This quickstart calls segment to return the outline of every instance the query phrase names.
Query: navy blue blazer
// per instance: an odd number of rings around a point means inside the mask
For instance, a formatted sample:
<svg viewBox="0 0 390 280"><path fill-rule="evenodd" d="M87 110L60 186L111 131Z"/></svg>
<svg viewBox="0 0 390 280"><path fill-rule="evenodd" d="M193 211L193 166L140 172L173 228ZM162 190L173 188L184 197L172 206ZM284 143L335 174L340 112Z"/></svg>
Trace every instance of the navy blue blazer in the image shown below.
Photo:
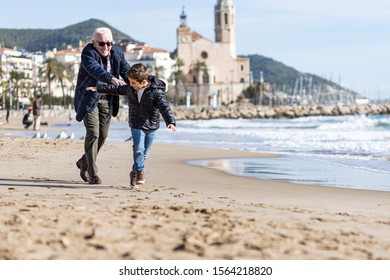
<svg viewBox="0 0 390 280"><path fill-rule="evenodd" d="M86 91L86 87L97 87L98 82L109 83L114 75L117 78L121 77L129 84L127 73L130 68L130 66L125 59L123 51L120 46L113 45L110 53L112 73L107 72L104 68L103 59L91 42L82 50L81 63L79 70L75 92L74 104L76 113L76 121L82 121L85 115L93 111L97 105L100 98L100 93L90 91ZM111 96L113 105L112 116L117 116L119 109L119 96Z"/></svg>

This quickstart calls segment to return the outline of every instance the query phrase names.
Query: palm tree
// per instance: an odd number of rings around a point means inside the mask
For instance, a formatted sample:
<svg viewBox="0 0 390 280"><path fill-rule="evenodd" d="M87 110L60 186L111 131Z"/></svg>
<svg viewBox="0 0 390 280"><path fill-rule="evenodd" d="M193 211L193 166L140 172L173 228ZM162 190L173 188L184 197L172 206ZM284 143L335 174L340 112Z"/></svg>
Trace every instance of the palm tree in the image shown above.
<svg viewBox="0 0 390 280"><path fill-rule="evenodd" d="M0 58L0 79L2 79L2 74L3 76L4 72L2 68L2 62Z"/></svg>
<svg viewBox="0 0 390 280"><path fill-rule="evenodd" d="M59 61L55 58L48 58L45 63L46 65L46 72L48 84L49 98L49 108L51 108L52 104L52 93L51 86L53 81L57 81L60 83L61 89L63 94L64 106L66 106L65 82L65 80L71 79L68 77L73 77L70 64L63 63Z"/></svg>
<svg viewBox="0 0 390 280"><path fill-rule="evenodd" d="M16 90L16 94L17 98L19 96L20 82L24 80L25 79L25 75L23 72L15 71L17 70L12 70L10 73L10 79L8 79L12 82L14 90L13 89L11 93L10 91L10 97L12 100L13 96L12 92L15 92ZM17 110L19 107L19 98L17 101Z"/></svg>
<svg viewBox="0 0 390 280"><path fill-rule="evenodd" d="M2 62L0 58L0 87L3 87L3 76L4 72L2 68ZM5 91L4 93L1 89L2 97L2 102L4 108L5 105Z"/></svg>
<svg viewBox="0 0 390 280"><path fill-rule="evenodd" d="M71 91L74 87L75 76L76 76L74 69L74 65L70 64L65 64L67 65L66 76L67 81L70 83L69 94L71 97L70 89ZM66 100L66 97L65 98ZM66 104L65 105L66 107Z"/></svg>
<svg viewBox="0 0 390 280"><path fill-rule="evenodd" d="M48 58L45 63L46 65L46 72L48 84L49 103L49 109L51 109L52 105L52 97L51 86L51 82L58 78L56 78L57 73L58 75L59 69L58 71L59 66L58 65L59 63L57 59L53 58Z"/></svg>
<svg viewBox="0 0 390 280"><path fill-rule="evenodd" d="M153 66L149 66L148 68L154 75L154 76L158 78L162 76L159 74L165 70L165 67L163 66L151 65Z"/></svg>
<svg viewBox="0 0 390 280"><path fill-rule="evenodd" d="M8 87L8 83L7 82L3 82L1 79L0 86L2 90L2 98L1 96L2 100L3 108L6 107L7 107L6 102L6 91L3 89L6 89Z"/></svg>
<svg viewBox="0 0 390 280"><path fill-rule="evenodd" d="M206 63L203 61L201 61L197 60L192 66L190 72L191 73L194 75L194 82L196 83L197 87L197 93L196 100L196 104L199 105L200 93L200 86L201 82L200 81L202 77L202 83L204 83L204 79L207 78L208 78L208 71Z"/></svg>
<svg viewBox="0 0 390 280"><path fill-rule="evenodd" d="M175 81L175 90L174 105L176 106L178 105L179 89L179 85L180 81L184 86L185 91L186 89L186 76L182 70L181 71L181 67L185 65L184 60L177 58L175 63L174 66L176 70L172 72L171 76L171 80Z"/></svg>
<svg viewBox="0 0 390 280"><path fill-rule="evenodd" d="M65 80L69 80L68 75L70 75L71 71L71 65L69 64L62 63L58 61L55 64L55 68L52 70L54 70L53 75L54 80L55 80L59 81L63 95L64 108L66 108L66 103L65 84Z"/></svg>

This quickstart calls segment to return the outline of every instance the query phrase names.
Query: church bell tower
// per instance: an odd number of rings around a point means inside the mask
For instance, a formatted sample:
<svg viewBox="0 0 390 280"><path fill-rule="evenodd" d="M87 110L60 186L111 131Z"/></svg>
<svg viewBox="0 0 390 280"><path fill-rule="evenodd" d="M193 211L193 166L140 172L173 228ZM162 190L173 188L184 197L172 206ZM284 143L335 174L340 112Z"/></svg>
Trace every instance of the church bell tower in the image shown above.
<svg viewBox="0 0 390 280"><path fill-rule="evenodd" d="M235 23L235 9L233 5L233 0L218 0L217 5L215 5L215 41L218 43L225 43L230 45L230 51L233 57L236 57L236 46Z"/></svg>
<svg viewBox="0 0 390 280"><path fill-rule="evenodd" d="M177 34L178 44L187 44L191 43L191 31L189 27L187 25L187 16L184 10L184 6L182 9L182 12L180 16L180 25L178 29L177 27Z"/></svg>

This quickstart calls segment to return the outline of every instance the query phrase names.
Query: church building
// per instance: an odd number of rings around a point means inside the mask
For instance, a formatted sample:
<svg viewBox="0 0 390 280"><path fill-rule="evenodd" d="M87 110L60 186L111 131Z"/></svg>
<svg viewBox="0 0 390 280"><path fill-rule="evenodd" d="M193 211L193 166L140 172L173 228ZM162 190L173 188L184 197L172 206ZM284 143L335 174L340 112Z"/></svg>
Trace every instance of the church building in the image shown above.
<svg viewBox="0 0 390 280"><path fill-rule="evenodd" d="M237 56L236 49L236 25L235 8L233 4L233 0L218 0L214 8L215 34L215 41L208 40L200 34L191 30L187 23L187 16L183 10L180 16L180 25L177 29L177 49L178 57L185 62L181 68L186 75L187 81L186 87L187 91L191 93L193 102L197 105L213 105L230 104L235 102L244 89L248 87L250 82L250 69L249 58L241 57Z"/></svg>

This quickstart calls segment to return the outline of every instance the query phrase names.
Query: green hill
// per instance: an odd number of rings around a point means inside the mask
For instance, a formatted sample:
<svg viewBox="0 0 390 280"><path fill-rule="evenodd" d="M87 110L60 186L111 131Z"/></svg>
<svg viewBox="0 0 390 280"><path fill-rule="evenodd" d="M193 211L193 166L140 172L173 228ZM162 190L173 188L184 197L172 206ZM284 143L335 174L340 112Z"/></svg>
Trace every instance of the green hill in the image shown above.
<svg viewBox="0 0 390 280"><path fill-rule="evenodd" d="M287 66L282 63L261 55L255 54L246 56L250 59L250 66L253 73L253 80L260 80L260 71L263 72L263 76L264 82L267 82L278 88L285 87L294 88L298 78L299 80L302 76L302 83L308 84L311 79L311 86L318 87L323 84L326 84L334 88L338 89L341 87L335 83L312 74L304 73L300 72L292 67Z"/></svg>
<svg viewBox="0 0 390 280"><path fill-rule="evenodd" d="M89 20L82 22L60 29L0 29L0 42L3 47L23 49L29 52L44 51L50 50L54 48L61 49L65 49L68 45L77 46L79 45L79 41L89 42L91 38L92 33L95 28L103 26L110 28L112 30L113 36L116 42L123 40L129 40L130 42L141 43L130 36L116 29L103 21L96 19L89 19Z"/></svg>
<svg viewBox="0 0 390 280"><path fill-rule="evenodd" d="M263 76L264 82L270 83L276 91L277 90L292 93L295 87L301 86L306 92L310 92L314 90L323 91L325 86L337 90L341 89L341 86L333 82L312 74L301 72L282 63L261 55L254 54L246 56L250 59L250 67L253 74L253 79L256 81L260 80L260 72L263 72Z"/></svg>

